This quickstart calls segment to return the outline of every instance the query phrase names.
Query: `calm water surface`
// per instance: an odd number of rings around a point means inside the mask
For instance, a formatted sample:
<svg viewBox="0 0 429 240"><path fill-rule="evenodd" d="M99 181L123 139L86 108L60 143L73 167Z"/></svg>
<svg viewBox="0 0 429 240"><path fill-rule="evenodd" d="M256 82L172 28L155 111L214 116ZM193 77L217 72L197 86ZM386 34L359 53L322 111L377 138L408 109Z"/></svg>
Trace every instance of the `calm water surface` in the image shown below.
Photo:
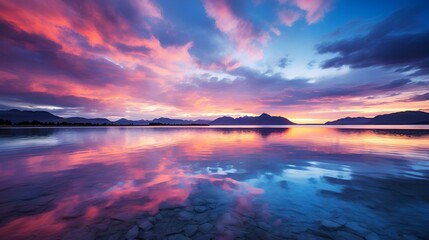
<svg viewBox="0 0 429 240"><path fill-rule="evenodd" d="M128 128L113 127L103 128L0 128L0 239L216 239L429 239L429 130L347 129L312 127L282 128L166 128L134 127Z"/></svg>

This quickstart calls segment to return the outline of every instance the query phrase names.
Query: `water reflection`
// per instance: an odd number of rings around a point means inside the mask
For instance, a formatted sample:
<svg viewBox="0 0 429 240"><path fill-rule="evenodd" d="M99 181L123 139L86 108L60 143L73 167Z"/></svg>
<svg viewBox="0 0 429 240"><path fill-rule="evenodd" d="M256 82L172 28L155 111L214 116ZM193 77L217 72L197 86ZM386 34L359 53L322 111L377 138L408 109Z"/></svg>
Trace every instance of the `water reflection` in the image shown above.
<svg viewBox="0 0 429 240"><path fill-rule="evenodd" d="M381 130L314 128L125 128L50 128L0 129L0 236L5 239L110 239L136 238L153 239L237 239L362 239L366 237L377 237L381 239L428 238L429 210L429 130Z"/></svg>

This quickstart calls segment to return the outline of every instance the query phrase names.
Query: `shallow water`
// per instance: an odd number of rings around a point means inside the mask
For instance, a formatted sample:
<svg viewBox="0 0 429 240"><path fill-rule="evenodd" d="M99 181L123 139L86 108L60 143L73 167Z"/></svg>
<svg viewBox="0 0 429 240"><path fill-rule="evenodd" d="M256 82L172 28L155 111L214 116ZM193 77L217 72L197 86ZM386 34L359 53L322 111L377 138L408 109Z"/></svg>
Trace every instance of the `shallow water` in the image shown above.
<svg viewBox="0 0 429 240"><path fill-rule="evenodd" d="M366 239L429 239L429 130L345 129L314 127L274 128L193 128L112 127L102 128L0 128L0 239L124 239L129 238L158 239Z"/></svg>

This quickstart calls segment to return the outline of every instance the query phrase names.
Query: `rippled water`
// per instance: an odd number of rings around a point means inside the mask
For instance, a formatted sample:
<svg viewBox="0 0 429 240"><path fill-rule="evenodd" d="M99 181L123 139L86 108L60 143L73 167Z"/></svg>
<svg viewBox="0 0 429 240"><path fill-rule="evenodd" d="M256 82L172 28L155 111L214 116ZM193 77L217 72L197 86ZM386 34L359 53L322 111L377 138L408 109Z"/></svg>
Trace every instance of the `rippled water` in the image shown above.
<svg viewBox="0 0 429 240"><path fill-rule="evenodd" d="M7 239L239 239L429 239L429 130L347 129L302 127L288 128L192 128L111 127L101 128L0 128L0 239Z"/></svg>

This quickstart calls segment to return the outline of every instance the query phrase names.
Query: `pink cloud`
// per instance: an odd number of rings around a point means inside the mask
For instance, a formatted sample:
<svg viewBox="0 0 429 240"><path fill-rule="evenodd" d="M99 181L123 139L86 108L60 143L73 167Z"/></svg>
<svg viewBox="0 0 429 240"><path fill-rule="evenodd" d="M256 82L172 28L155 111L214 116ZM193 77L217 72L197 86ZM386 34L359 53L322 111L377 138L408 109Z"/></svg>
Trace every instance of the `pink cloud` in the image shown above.
<svg viewBox="0 0 429 240"><path fill-rule="evenodd" d="M0 81L5 80L5 81L14 80L18 79L18 76L15 74L8 72L0 70Z"/></svg>
<svg viewBox="0 0 429 240"><path fill-rule="evenodd" d="M231 8L225 0L214 1L204 0L204 6L208 16L214 19L216 27L222 32L226 34L233 42L237 46L238 50L244 53L249 57L253 59L259 59L263 58L263 53L261 46L265 44L268 39L268 34L255 31L254 27L252 23L234 14Z"/></svg>
<svg viewBox="0 0 429 240"><path fill-rule="evenodd" d="M274 27L270 27L270 31L276 35L276 36L280 36L281 34L281 32L278 28Z"/></svg>
<svg viewBox="0 0 429 240"><path fill-rule="evenodd" d="M325 14L329 9L330 5L330 0L293 0L293 4L295 5L302 10L306 11L306 19L309 24L315 23L316 22L323 18Z"/></svg>
<svg viewBox="0 0 429 240"><path fill-rule="evenodd" d="M279 20L285 25L290 27L300 18L300 14L298 12L291 10L280 10L278 13Z"/></svg>
<svg viewBox="0 0 429 240"><path fill-rule="evenodd" d="M124 109L136 106L140 109L158 111L163 108L172 109L157 97L168 89L172 83L182 81L187 73L197 66L189 52L193 42L187 42L182 45L162 46L160 41L150 33L143 37L132 21L138 19L139 26L149 25L153 18L163 22L161 11L151 0L139 1L135 0L120 2L134 8L133 16L125 15L111 5L85 1L79 2L47 1L0 1L0 23L8 27L8 34L0 38L7 38L8 45L21 47L26 54L34 54L47 61L40 64L22 55L9 70L0 69L0 89L9 86L10 92L15 92L17 96L21 96L22 103L29 103L37 97L40 104L50 102L55 105L68 107L71 99L81 99L88 107L91 111L97 108L104 108L106 112L123 114ZM11 46L6 53L11 57L17 55ZM49 99L58 99L62 96L68 96L64 101L49 101ZM153 107L156 103L158 107Z"/></svg>
<svg viewBox="0 0 429 240"><path fill-rule="evenodd" d="M150 0L134 0L133 3L139 8L141 13L144 13L142 14L155 18L163 19L162 14L160 8L156 5Z"/></svg>

